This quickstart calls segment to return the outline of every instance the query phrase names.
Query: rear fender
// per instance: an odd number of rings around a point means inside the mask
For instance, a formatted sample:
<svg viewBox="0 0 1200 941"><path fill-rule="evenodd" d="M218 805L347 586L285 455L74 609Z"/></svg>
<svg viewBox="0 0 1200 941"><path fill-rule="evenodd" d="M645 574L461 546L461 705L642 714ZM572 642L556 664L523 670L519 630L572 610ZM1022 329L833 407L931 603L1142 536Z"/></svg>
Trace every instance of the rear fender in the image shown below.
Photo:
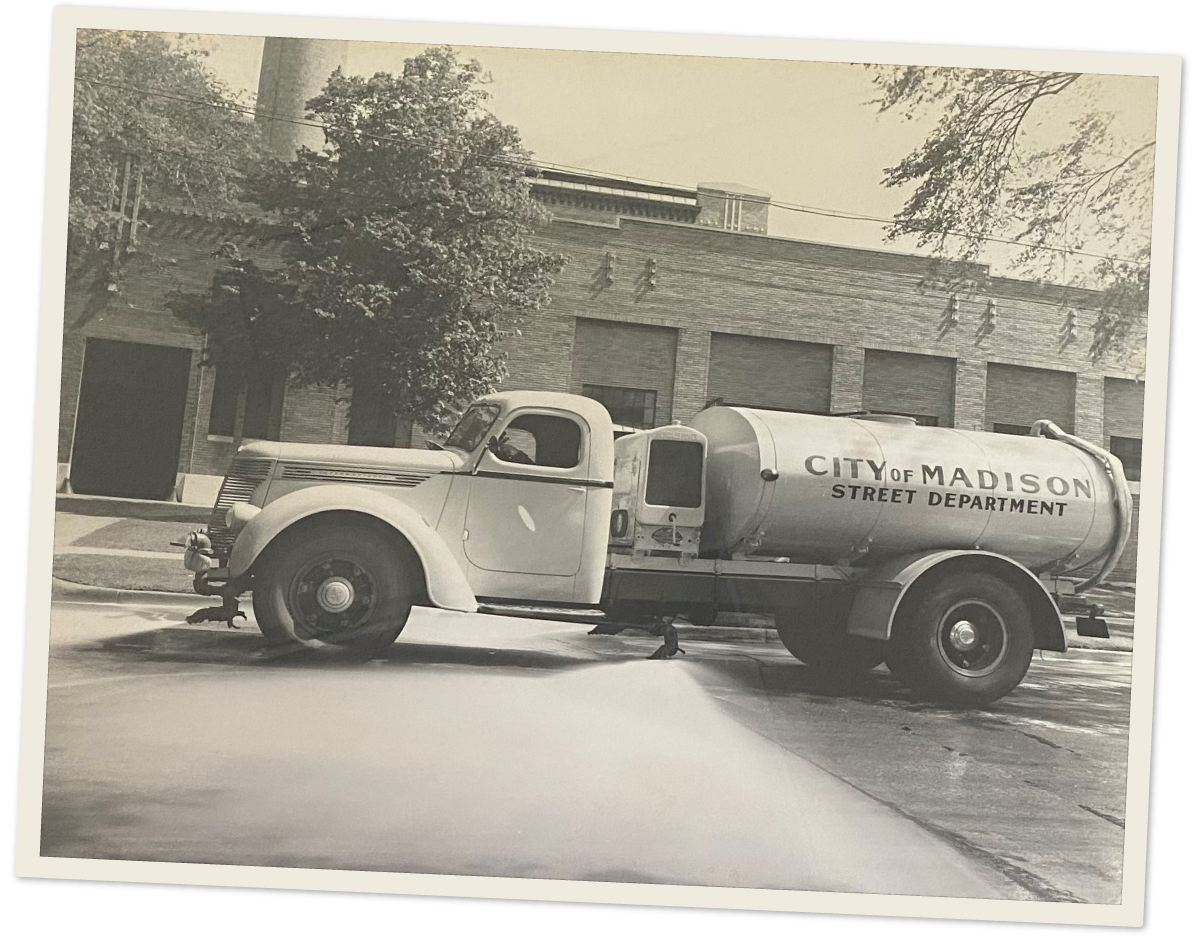
<svg viewBox="0 0 1200 941"><path fill-rule="evenodd" d="M233 546L229 564L230 579L239 578L250 571L265 549L281 534L300 521L326 512L354 512L373 518L388 525L411 545L422 565L426 592L430 603L435 607L466 612L477 611L477 602L464 574L443 540L413 508L393 498L362 487L338 485L310 487L294 491L270 503L254 516L238 534Z"/></svg>
<svg viewBox="0 0 1200 941"><path fill-rule="evenodd" d="M848 619L847 632L852 635L881 640L891 638L897 614L906 598L912 597L920 586L929 584L940 575L963 571L986 572L1002 578L1019 591L1032 617L1036 648L1063 651L1067 649L1065 632L1057 606L1042 582L1028 569L1001 555L977 550L946 550L923 555L913 554L899 557L865 572L854 580L859 583Z"/></svg>

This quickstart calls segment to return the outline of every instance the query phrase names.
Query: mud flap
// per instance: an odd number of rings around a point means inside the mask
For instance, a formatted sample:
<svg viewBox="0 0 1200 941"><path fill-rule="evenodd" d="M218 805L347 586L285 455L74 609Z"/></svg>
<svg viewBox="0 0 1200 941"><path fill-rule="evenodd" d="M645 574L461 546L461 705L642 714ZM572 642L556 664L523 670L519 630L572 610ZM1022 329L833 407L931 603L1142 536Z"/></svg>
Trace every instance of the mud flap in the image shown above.
<svg viewBox="0 0 1200 941"><path fill-rule="evenodd" d="M1110 635L1106 621L1103 617L1081 615L1075 618L1076 630L1079 636L1083 637L1108 639Z"/></svg>

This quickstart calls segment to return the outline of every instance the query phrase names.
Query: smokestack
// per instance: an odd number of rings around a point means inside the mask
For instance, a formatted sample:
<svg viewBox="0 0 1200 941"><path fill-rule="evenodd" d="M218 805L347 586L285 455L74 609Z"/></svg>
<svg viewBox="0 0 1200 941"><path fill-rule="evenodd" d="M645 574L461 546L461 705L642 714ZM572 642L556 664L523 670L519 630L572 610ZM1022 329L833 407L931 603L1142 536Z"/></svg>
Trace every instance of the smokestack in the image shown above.
<svg viewBox="0 0 1200 941"><path fill-rule="evenodd" d="M264 44L255 114L256 121L263 125L271 150L282 159L294 159L297 149L303 145L318 151L324 146L324 135L321 129L293 123L305 120L305 103L320 93L332 72L346 64L348 53L348 40L336 40L266 37Z"/></svg>

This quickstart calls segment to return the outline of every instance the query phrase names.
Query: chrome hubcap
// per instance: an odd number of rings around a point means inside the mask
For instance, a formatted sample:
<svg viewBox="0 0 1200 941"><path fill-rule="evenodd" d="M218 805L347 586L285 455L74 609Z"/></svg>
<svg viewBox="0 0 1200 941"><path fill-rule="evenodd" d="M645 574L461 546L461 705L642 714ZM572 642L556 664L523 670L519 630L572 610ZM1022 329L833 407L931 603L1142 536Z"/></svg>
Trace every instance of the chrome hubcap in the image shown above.
<svg viewBox="0 0 1200 941"><path fill-rule="evenodd" d="M1003 663L1009 649L1009 628L1001 614L993 605L982 599L969 599L953 604L944 614L938 627L938 650L945 663L955 672L968 677L980 677L992 673Z"/></svg>
<svg viewBox="0 0 1200 941"><path fill-rule="evenodd" d="M978 643L979 634L974 624L966 620L960 620L951 627L949 634L949 641L954 648L960 651L968 651Z"/></svg>
<svg viewBox="0 0 1200 941"><path fill-rule="evenodd" d="M325 580L317 589L316 598L318 605L326 612L334 614L344 612L354 604L355 592L353 585L346 579L340 576L335 576Z"/></svg>

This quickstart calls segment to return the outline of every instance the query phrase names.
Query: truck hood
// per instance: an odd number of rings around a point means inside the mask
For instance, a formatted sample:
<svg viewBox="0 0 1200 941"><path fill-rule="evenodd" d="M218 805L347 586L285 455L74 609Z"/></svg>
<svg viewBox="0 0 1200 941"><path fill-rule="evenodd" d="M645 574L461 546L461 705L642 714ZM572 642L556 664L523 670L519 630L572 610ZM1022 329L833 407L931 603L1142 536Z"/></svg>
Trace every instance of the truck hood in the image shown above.
<svg viewBox="0 0 1200 941"><path fill-rule="evenodd" d="M432 474L457 471L465 464L464 458L460 453L449 450L429 450L406 448L389 448L337 445L256 441L244 445L238 452L239 457L269 459L289 463L324 464L366 470L415 470Z"/></svg>

